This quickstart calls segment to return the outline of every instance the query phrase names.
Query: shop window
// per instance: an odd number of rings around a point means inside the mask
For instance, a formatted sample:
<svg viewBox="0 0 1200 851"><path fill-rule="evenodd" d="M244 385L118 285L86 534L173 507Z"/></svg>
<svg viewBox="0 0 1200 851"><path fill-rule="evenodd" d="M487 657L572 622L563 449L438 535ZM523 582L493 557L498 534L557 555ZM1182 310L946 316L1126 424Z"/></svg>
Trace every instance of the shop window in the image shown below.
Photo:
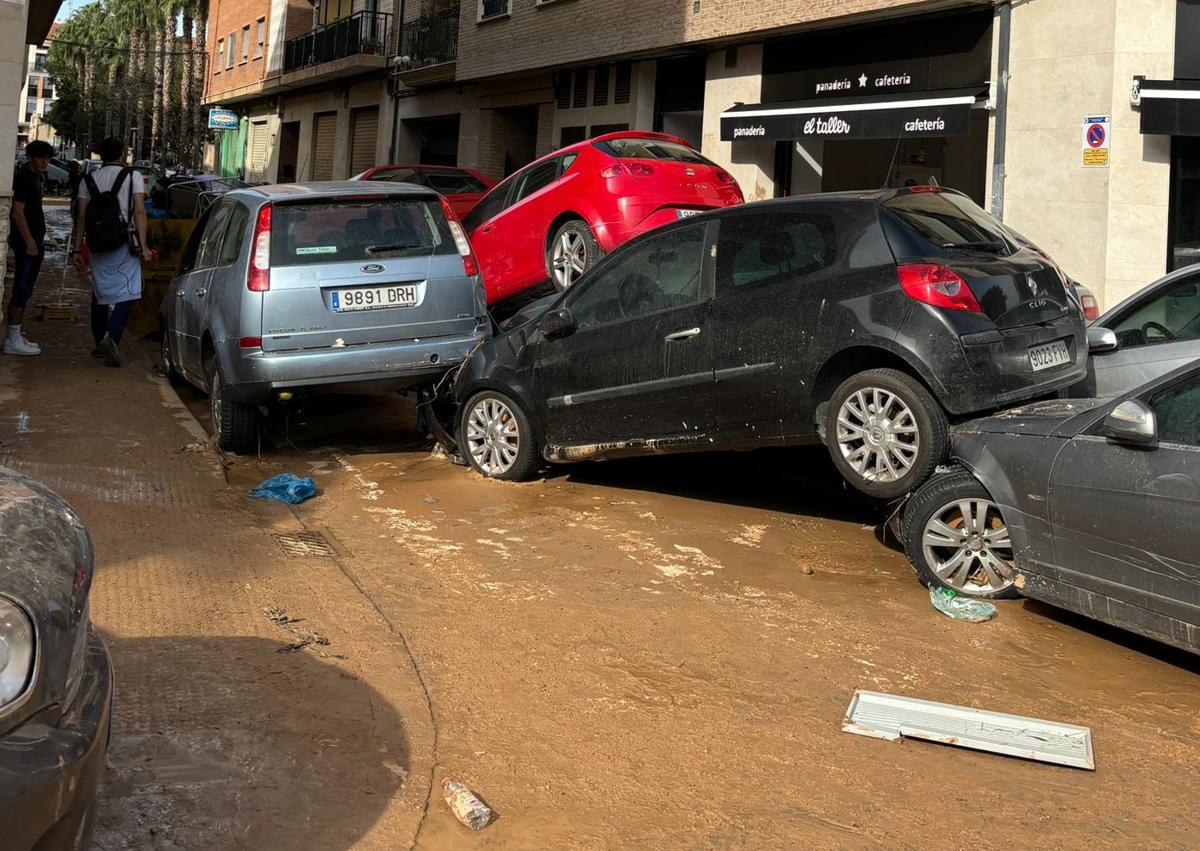
<svg viewBox="0 0 1200 851"><path fill-rule="evenodd" d="M632 64L628 62L623 62L616 65L616 78L614 104L626 104L630 102L631 92Z"/></svg>
<svg viewBox="0 0 1200 851"><path fill-rule="evenodd" d="M719 288L738 288L788 282L828 267L836 260L837 246L832 219L827 215L812 213L776 213L729 216L722 223L719 240L717 279Z"/></svg>
<svg viewBox="0 0 1200 851"><path fill-rule="evenodd" d="M603 106L608 104L609 94L610 66L606 65L601 65L596 67L594 71L593 98L592 102L594 106Z"/></svg>
<svg viewBox="0 0 1200 851"><path fill-rule="evenodd" d="M263 58L265 46L266 26L264 18L259 18L256 24L256 42L254 54L254 59Z"/></svg>
<svg viewBox="0 0 1200 851"><path fill-rule="evenodd" d="M1173 270L1200 263L1200 137L1179 136L1173 139L1172 176L1170 211L1170 268Z"/></svg>

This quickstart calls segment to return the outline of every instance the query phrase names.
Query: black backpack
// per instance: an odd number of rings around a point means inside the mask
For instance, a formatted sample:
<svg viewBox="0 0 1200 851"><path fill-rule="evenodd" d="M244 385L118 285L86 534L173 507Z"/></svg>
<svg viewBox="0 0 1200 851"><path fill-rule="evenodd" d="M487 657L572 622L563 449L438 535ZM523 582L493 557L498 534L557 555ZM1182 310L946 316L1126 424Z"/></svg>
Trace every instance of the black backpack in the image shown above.
<svg viewBox="0 0 1200 851"><path fill-rule="evenodd" d="M118 194L131 169L123 167L109 191L100 192L91 174L85 174L83 178L88 190L89 197L85 215L84 228L86 241L90 251L108 252L129 244L129 225L122 211ZM130 208L132 211L132 181L129 189L130 201Z"/></svg>

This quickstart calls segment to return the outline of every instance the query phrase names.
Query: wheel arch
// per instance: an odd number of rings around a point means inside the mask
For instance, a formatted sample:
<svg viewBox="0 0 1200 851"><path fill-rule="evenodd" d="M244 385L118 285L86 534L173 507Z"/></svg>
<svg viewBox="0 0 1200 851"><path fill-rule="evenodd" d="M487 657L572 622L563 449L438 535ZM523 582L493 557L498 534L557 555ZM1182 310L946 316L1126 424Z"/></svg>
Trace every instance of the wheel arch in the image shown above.
<svg viewBox="0 0 1200 851"><path fill-rule="evenodd" d="M592 231L594 238L596 234L596 229L592 224L588 216L572 209L562 211L552 219L544 237L543 246L543 256L549 252L554 235L561 226L569 221L575 220L583 222Z"/></svg>
<svg viewBox="0 0 1200 851"><path fill-rule="evenodd" d="M892 368L904 373L920 382L934 397L937 402L943 405L944 388L928 370L919 365L919 361L915 356L892 343L884 340L874 340L869 343L850 346L837 351L827 358L815 376L813 382L812 397L815 409L828 402L839 385L852 375L871 369Z"/></svg>

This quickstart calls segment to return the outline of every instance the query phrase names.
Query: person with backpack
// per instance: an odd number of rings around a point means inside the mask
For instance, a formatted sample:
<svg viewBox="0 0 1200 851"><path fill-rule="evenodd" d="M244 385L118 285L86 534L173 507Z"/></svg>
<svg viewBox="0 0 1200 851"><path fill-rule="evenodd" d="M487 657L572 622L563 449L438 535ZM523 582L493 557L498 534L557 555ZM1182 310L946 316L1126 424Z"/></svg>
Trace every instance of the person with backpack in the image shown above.
<svg viewBox="0 0 1200 851"><path fill-rule="evenodd" d="M154 256L147 246L147 217L145 207L145 182L139 172L122 164L127 150L120 138L110 138L100 142L99 151L103 163L102 167L84 176L79 192L72 260L79 273L85 276L89 264L93 286L91 321L93 337L96 344L93 355L103 358L108 366L118 367L122 364L119 346L131 309L142 293L141 264ZM88 247L88 260L86 265L80 250L85 239Z"/></svg>
<svg viewBox="0 0 1200 851"><path fill-rule="evenodd" d="M7 313L7 333L0 348L5 354L31 356L40 354L40 347L25 338L22 328L25 308L31 295L44 258L44 240L46 228L43 206L43 178L54 152L53 147L45 141L37 140L26 145L26 163L14 172L10 230L8 240L14 254L14 280Z"/></svg>

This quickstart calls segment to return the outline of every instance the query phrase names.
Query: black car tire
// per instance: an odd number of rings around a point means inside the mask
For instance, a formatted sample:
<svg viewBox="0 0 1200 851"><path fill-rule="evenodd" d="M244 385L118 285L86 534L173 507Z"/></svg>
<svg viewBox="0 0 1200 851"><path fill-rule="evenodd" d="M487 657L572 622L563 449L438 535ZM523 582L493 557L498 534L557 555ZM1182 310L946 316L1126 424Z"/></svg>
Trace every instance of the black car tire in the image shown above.
<svg viewBox="0 0 1200 851"><path fill-rule="evenodd" d="M160 353L160 370L172 387L181 387L186 383L184 377L177 372L172 364L170 344L170 332L164 327L161 332Z"/></svg>
<svg viewBox="0 0 1200 851"><path fill-rule="evenodd" d="M207 371L210 394L210 421L219 450L248 454L257 448L259 413L256 405L236 402L228 398L228 390L215 357L209 360Z"/></svg>
<svg viewBox="0 0 1200 851"><path fill-rule="evenodd" d="M895 369L884 368L864 371L847 378L833 393L825 414L825 441L836 467L850 485L864 494L881 499L894 499L912 490L926 480L946 457L949 449L949 427L945 411L923 385L908 374ZM839 442L838 420L844 404L859 392L873 389L884 391L910 412L911 419L916 428L917 449L908 469L903 474L882 480L867 477L858 471L844 455ZM859 446L869 449L865 436Z"/></svg>
<svg viewBox="0 0 1200 851"><path fill-rule="evenodd" d="M960 470L936 476L916 491L904 507L903 536L906 554L919 580L928 588L949 588L959 595L979 599L1010 599L1021 596L1010 578L1006 586L992 590L983 590L969 586L955 587L941 578L929 560L930 551L925 546L925 528L935 515L957 502L977 500L992 502L992 497L984 486L969 472ZM998 507L992 503L994 510L987 513L990 520L1004 522ZM1003 551L1012 557L1011 546ZM1012 578L1016 576L1016 567L1012 566ZM1012 565L1012 558L1003 559Z"/></svg>
<svg viewBox="0 0 1200 851"><path fill-rule="evenodd" d="M575 237L582 251L583 269L578 271L576 279L594 266L602 258L603 254L591 230L583 220L573 219L561 224L546 243L545 262L547 277L557 292L563 292L570 287L562 283L556 276L554 270L554 260L555 248L566 237Z"/></svg>
<svg viewBox="0 0 1200 851"><path fill-rule="evenodd" d="M463 407L459 420L458 437L459 450L472 468L483 476L506 481L525 481L533 478L541 467L542 461L540 453L541 443L539 435L528 416L518 403L505 394L491 390L484 390L473 395ZM485 464L484 457L477 457L478 444L473 444L469 436L471 417L481 405L490 405L496 412L508 411L515 426L517 441L516 454L509 466L501 470L489 469Z"/></svg>

